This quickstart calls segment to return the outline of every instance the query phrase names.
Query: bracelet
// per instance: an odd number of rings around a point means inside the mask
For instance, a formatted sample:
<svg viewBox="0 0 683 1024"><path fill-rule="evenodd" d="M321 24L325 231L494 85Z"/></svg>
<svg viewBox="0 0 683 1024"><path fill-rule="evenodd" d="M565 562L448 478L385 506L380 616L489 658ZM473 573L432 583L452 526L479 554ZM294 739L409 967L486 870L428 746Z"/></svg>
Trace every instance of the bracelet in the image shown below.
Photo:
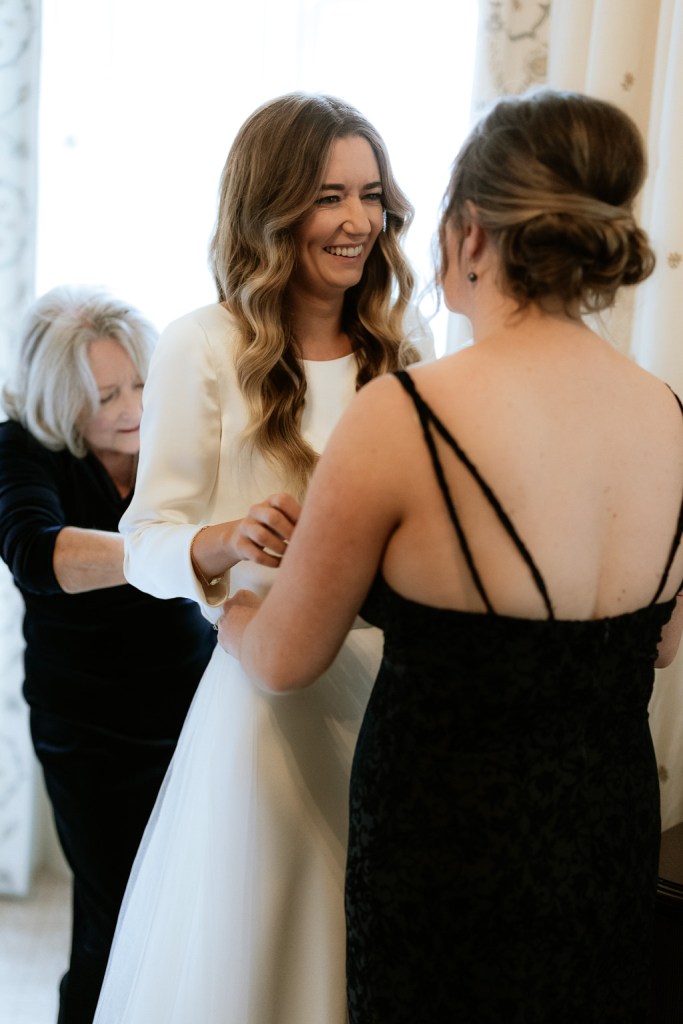
<svg viewBox="0 0 683 1024"><path fill-rule="evenodd" d="M196 575L202 584L206 587L210 588L216 586L223 579L224 573L209 580L208 581L200 569L195 559L193 550L195 542L201 533L208 528L210 524L206 524L205 526L201 527L193 537L189 549L191 564Z"/></svg>

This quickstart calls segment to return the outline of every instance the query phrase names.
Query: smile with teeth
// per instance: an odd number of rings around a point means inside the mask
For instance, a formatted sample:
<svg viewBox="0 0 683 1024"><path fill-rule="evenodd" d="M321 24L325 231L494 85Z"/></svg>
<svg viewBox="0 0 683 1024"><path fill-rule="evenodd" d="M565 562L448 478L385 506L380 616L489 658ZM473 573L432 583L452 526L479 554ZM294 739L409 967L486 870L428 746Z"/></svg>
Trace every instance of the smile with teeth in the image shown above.
<svg viewBox="0 0 683 1024"><path fill-rule="evenodd" d="M355 257L361 254L364 246L360 244L355 246L330 246L324 247L327 252L333 255L350 258Z"/></svg>

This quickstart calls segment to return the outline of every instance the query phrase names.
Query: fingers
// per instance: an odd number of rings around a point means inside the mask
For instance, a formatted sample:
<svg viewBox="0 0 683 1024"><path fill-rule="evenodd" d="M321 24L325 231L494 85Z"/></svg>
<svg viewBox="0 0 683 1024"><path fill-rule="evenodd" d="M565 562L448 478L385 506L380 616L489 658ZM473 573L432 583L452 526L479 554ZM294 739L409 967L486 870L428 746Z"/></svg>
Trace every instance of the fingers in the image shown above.
<svg viewBox="0 0 683 1024"><path fill-rule="evenodd" d="M251 506L247 515L242 521L238 530L237 547L242 558L273 567L277 566L285 552L299 517L300 509L299 503L289 494L277 494L271 496L263 502Z"/></svg>
<svg viewBox="0 0 683 1024"><path fill-rule="evenodd" d="M280 511L289 521L293 527L298 521L301 510L301 505L292 495L285 493L278 493L270 496L267 500L272 506Z"/></svg>
<svg viewBox="0 0 683 1024"><path fill-rule="evenodd" d="M275 535L286 541L290 540L301 511L299 503L289 494L283 493L272 495L264 501L256 504L250 508L247 518L252 518L267 528Z"/></svg>

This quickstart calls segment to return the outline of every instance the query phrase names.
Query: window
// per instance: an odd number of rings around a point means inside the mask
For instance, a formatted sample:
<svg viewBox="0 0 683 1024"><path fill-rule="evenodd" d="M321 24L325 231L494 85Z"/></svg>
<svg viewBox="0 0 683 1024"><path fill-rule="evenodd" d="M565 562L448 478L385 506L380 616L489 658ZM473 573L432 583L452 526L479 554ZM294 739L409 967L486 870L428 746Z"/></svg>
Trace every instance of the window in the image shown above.
<svg viewBox="0 0 683 1024"><path fill-rule="evenodd" d="M102 283L141 308L160 328L179 315L216 298L207 263L207 247L214 223L219 176L234 134L246 116L264 100L295 89L333 93L357 106L376 126L387 143L395 175L417 210L406 247L423 287L432 278L432 238L452 159L469 126L478 6L473 0L414 0L374 0L251 0L244 4L197 0L192 5L180 0L48 0L43 6L37 292L63 282ZM432 323L438 351L445 350L447 316L443 309ZM426 316L433 312L434 300L426 297L420 305Z"/></svg>

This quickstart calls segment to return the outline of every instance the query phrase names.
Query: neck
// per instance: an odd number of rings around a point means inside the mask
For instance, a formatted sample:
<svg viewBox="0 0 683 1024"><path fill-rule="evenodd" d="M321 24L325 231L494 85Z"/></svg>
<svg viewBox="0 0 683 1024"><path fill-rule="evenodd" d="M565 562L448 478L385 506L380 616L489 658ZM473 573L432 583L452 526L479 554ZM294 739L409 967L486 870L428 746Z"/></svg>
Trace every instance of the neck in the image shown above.
<svg viewBox="0 0 683 1024"><path fill-rule="evenodd" d="M321 361L334 359L350 354L352 349L350 340L342 329L343 296L329 300L312 297L299 298L295 295L290 295L290 312L298 354L302 359Z"/></svg>
<svg viewBox="0 0 683 1024"><path fill-rule="evenodd" d="M565 328L585 329L585 325L578 310L567 312L561 303L549 304L543 306L533 303L521 309L517 305L516 301L494 289L487 294L483 293L472 306L468 314L473 330L473 338L476 343L482 343L493 338L502 339L508 336L527 335Z"/></svg>
<svg viewBox="0 0 683 1024"><path fill-rule="evenodd" d="M123 497L127 497L132 490L134 485L138 461L138 455L106 451L97 451L93 450L93 454L97 457L106 470L118 492Z"/></svg>

